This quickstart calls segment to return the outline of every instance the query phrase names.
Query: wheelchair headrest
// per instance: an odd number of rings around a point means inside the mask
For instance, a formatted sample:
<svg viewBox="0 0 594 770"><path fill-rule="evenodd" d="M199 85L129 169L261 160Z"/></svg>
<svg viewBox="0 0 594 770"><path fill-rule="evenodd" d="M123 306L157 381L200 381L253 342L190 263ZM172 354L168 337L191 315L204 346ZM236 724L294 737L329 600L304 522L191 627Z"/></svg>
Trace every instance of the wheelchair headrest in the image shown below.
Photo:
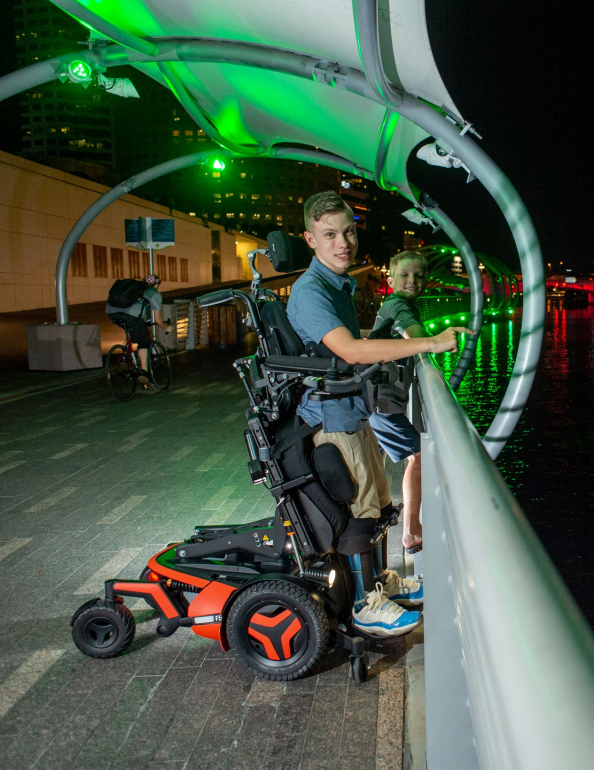
<svg viewBox="0 0 594 770"><path fill-rule="evenodd" d="M275 271L285 273L306 269L310 266L312 255L308 245L302 237L290 235L283 231L273 231L268 234L268 248L271 261Z"/></svg>

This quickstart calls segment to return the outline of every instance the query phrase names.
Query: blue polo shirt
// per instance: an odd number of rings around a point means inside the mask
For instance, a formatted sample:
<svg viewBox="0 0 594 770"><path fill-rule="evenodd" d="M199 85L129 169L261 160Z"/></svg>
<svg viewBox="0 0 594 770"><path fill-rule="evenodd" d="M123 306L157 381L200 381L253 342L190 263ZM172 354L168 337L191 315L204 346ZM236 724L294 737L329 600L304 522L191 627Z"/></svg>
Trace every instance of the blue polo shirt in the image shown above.
<svg viewBox="0 0 594 770"><path fill-rule="evenodd" d="M358 282L347 274L338 275L324 265L314 256L310 268L293 284L287 307L289 321L303 342L320 344L325 335L337 327L344 326L359 340L360 328L353 296ZM352 432L361 430L366 426L369 414L362 397L346 397L320 402L309 400L309 391L304 394L297 411L300 417L311 426L322 423L323 432Z"/></svg>

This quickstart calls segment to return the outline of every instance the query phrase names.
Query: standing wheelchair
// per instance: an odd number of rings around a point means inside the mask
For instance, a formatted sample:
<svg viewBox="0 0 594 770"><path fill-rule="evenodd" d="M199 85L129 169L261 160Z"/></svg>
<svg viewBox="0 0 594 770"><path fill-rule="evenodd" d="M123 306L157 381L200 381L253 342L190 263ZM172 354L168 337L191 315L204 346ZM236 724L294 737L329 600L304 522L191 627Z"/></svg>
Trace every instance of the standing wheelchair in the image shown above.
<svg viewBox="0 0 594 770"><path fill-rule="evenodd" d="M314 669L330 644L349 651L353 680L359 684L367 678L368 662L365 640L379 640L354 628L350 619L355 594L347 556L373 549L397 520L399 510L387 505L379 519L353 519L348 505L357 495L352 478L336 446L326 443L314 448L313 428L301 422L295 411L305 389L310 389L309 398L320 401L356 395L372 398L376 386L389 380L394 369L377 364L365 367L322 356L316 346L305 347L289 323L284 305L274 292L262 287L262 277L254 265L258 254L269 258L277 272L288 273L308 268L312 258L304 240L279 231L269 234L268 249L249 253L253 279L249 293L227 288L196 299L201 308L232 301L244 304L247 325L257 333L258 347L254 355L236 360L233 365L245 387L249 402L245 435L249 474L253 483L266 485L276 502L275 514L244 525L198 526L185 541L171 544L150 558L138 580L109 579L105 584L105 597L92 599L77 609L71 621L73 640L82 653L103 659L123 653L135 637L134 614L124 605L124 597L142 598L158 612L157 634L168 637L181 627L189 627L199 636L218 641L224 650L230 650L255 675L271 680L284 681L302 678Z"/></svg>

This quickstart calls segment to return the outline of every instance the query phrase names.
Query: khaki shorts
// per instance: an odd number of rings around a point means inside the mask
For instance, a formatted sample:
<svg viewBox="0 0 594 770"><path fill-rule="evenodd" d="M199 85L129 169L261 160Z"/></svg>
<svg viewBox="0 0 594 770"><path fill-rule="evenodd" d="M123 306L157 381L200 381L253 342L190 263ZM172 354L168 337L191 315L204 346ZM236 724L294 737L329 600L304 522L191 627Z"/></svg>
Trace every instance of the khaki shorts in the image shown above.
<svg viewBox="0 0 594 770"><path fill-rule="evenodd" d="M332 443L338 448L351 474L357 490L356 498L350 505L351 511L354 518L379 518L380 510L391 502L391 492L384 468L384 463L380 454L378 442L371 427L367 425L364 430L349 434L344 432L326 433L320 431L313 435L313 441L316 446L325 443Z"/></svg>

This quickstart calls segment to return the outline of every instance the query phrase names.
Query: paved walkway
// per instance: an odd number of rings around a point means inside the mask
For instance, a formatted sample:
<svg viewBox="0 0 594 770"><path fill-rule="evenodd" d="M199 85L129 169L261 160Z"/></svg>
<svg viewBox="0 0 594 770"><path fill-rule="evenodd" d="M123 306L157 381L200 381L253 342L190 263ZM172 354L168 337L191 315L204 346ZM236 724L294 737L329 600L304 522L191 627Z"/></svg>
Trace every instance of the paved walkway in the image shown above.
<svg viewBox="0 0 594 770"><path fill-rule="evenodd" d="M129 403L114 402L101 378L78 382L61 378L57 389L4 403L0 428L0 565L2 621L0 631L0 752L3 767L13 770L129 770L178 770L328 770L400 770L405 738L403 723L407 648L423 636L380 643L372 653L371 680L357 688L349 678L348 657L342 652L329 652L315 675L295 683L271 683L256 679L219 647L183 628L167 640L155 636L155 613L141 600L132 605L138 627L136 639L123 657L104 661L84 657L72 644L69 626L70 615L83 602L100 593L106 577L137 577L149 556L169 542L187 537L196 524L250 521L274 510L269 491L249 483L243 434L246 398L230 363L235 355L204 350L174 358L174 389L165 395L141 392ZM398 532L392 534L393 558L397 559ZM398 487L398 467L389 469L394 486Z"/></svg>

